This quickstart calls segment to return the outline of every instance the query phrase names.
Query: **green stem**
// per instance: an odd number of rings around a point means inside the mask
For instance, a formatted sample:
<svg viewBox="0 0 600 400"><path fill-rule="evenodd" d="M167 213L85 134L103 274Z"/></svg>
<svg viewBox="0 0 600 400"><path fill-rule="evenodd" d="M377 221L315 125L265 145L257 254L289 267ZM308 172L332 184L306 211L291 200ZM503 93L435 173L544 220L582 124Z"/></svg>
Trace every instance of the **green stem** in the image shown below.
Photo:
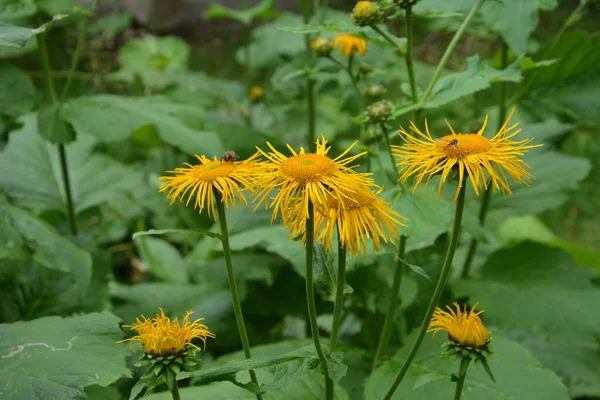
<svg viewBox="0 0 600 400"><path fill-rule="evenodd" d="M250 345L244 321L239 294L235 275L231 258L231 253L225 209L221 194L216 190L215 195L223 249L227 271L230 290L234 309L234 313L246 360L251 358ZM249 370L251 381L258 387L258 381L254 370ZM261 394L255 394L258 400L262 399Z"/></svg>
<svg viewBox="0 0 600 400"><path fill-rule="evenodd" d="M580 0L579 4L564 22L559 31L555 36L549 48L544 52L547 54L552 52L562 36L570 25L570 21L578 15L589 1L584 0Z"/></svg>
<svg viewBox="0 0 600 400"><path fill-rule="evenodd" d="M485 0L477 0L477 2L470 11L461 25L456 32L449 45L445 51L439 63L431 81L425 90L419 102L421 104L425 103L428 99L444 68L450 56L453 52L459 40L469 24Z"/></svg>
<svg viewBox="0 0 600 400"><path fill-rule="evenodd" d="M59 156L62 176L64 184L67 219L70 231L72 235L78 235L78 230L75 215L72 197L66 153L64 144L58 144ZM48 54L48 50L46 40L46 32L37 35L37 39L41 63L46 91L50 104L57 104L58 100L51 74L51 68ZM38 14L37 19L38 25L41 25L41 18Z"/></svg>
<svg viewBox="0 0 600 400"><path fill-rule="evenodd" d="M411 90L412 101L415 105L418 101L417 94L417 90L414 71L413 58L413 25L412 10L412 6L408 6L406 9L406 29L407 45L406 62L409 79ZM413 111L413 121L414 119L414 109Z"/></svg>
<svg viewBox="0 0 600 400"><path fill-rule="evenodd" d="M500 82L500 98L499 103L498 126L497 131L499 131L503 125L507 112L507 86L506 82ZM469 276L473 260L477 250L478 244L478 239L473 238L470 243L461 275L461 278L466 278ZM483 228L491 198L492 189L490 181L486 187L487 187L483 194L482 200L479 213L479 223ZM508 66L508 45L503 40L501 50L501 68L504 69Z"/></svg>
<svg viewBox="0 0 600 400"><path fill-rule="evenodd" d="M175 380L175 383L171 390L172 398L174 400L180 400L180 396L177 383Z"/></svg>
<svg viewBox="0 0 600 400"><path fill-rule="evenodd" d="M388 34L376 25L371 25L371 28L381 35L381 36L396 48L400 48L397 42Z"/></svg>
<svg viewBox="0 0 600 400"><path fill-rule="evenodd" d="M315 141L315 111L316 107L315 100L315 88L314 81L310 73L307 76L307 101L308 113L307 142L308 146L312 147ZM311 7L310 0L302 0L302 5L303 19L305 24L310 23L311 11ZM305 36L305 41L306 51L310 54L312 54L310 43L311 43L311 36L307 33Z"/></svg>
<svg viewBox="0 0 600 400"><path fill-rule="evenodd" d="M393 156L392 149L391 145L388 131L384 123L380 124L386 142L387 150L388 154L389 154L392 165L392 167L395 172L397 179L398 182L400 178L399 170L396 167L395 160ZM406 188L404 184L400 183L399 184L400 187L402 195L406 193Z"/></svg>
<svg viewBox="0 0 600 400"><path fill-rule="evenodd" d="M457 245L461 224L464 206L466 185L463 184L457 200L454 221L450 237L450 241L442 269L433 294L415 340L397 376L384 397L384 400L389 400L401 382L411 364L421 345L425 335L432 316L442 294L451 268L452 262Z"/></svg>
<svg viewBox="0 0 600 400"><path fill-rule="evenodd" d="M309 320L311 332L317 354L322 363L324 373L326 377L326 400L333 400L333 383L329 377L327 359L324 354L320 343L320 339L318 329L314 290L313 275L314 236L314 208L312 203L309 199L308 210L308 216L306 220L306 291L308 311Z"/></svg>
<svg viewBox="0 0 600 400"><path fill-rule="evenodd" d="M338 225L338 268L337 273L336 296L334 305L334 309L330 342L330 350L331 352L335 351L337 343L339 328L341 320L341 313L343 308L344 298L345 279L346 261L346 250L339 239L340 235Z"/></svg>
<svg viewBox="0 0 600 400"><path fill-rule="evenodd" d="M468 355L467 357L463 357L461 363L455 393L454 400L460 400L467 372L471 359Z"/></svg>
<svg viewBox="0 0 600 400"><path fill-rule="evenodd" d="M382 330L380 336L379 341L373 361L372 369L375 369L380 359L386 352L392 330L396 309L398 308L400 299L399 294L404 268L404 262L406 242L407 237L405 235L401 235L398 247L398 253L390 299Z"/></svg>

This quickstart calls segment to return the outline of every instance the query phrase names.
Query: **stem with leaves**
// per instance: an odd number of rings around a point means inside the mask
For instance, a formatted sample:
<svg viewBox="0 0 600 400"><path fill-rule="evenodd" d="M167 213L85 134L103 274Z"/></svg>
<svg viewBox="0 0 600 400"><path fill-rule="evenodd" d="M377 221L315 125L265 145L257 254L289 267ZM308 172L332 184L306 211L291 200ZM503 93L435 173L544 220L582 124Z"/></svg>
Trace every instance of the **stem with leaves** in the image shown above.
<svg viewBox="0 0 600 400"><path fill-rule="evenodd" d="M454 400L460 400L467 372L471 359L468 355L467 357L463 357L462 361L461 361L459 373L457 381L456 389L455 393Z"/></svg>
<svg viewBox="0 0 600 400"><path fill-rule="evenodd" d="M498 131L500 130L506 117L507 111L507 86L506 82L500 82L500 94L498 118ZM479 223L482 227L484 226L490 202L492 191L491 181L489 181L483 194L479 214ZM468 251L460 278L466 278L469 276L472 263L478 247L478 239L473 238L470 243ZM508 66L508 45L503 40L501 50L501 68L504 69Z"/></svg>
<svg viewBox="0 0 600 400"><path fill-rule="evenodd" d="M390 338L396 311L400 300L399 295L399 291L404 270L404 262L406 242L407 237L405 235L401 235L398 247L398 252L394 276L389 303L383 326L376 351L373 361L372 369L374 370L382 356L386 353Z"/></svg>
<svg viewBox="0 0 600 400"><path fill-rule="evenodd" d="M68 166L65 148L64 144L59 143L58 148L62 178L64 183L66 214L67 212L67 219L70 231L72 235L77 235L78 231L74 208L73 200L70 182ZM41 64L43 72L44 81L49 103L53 105L58 103L58 99L52 78L46 38L47 33L45 32L37 35L37 39ZM38 26L42 24L41 18L38 14L37 19Z"/></svg>
<svg viewBox="0 0 600 400"><path fill-rule="evenodd" d="M422 343L432 316L441 296L447 280L458 241L464 207L466 187L464 184L460 190L456 205L455 214L452 230L450 234L450 240L442 269L433 294L422 322L415 340L401 368L392 384L384 397L385 400L389 400L392 396L401 382L409 368Z"/></svg>
<svg viewBox="0 0 600 400"><path fill-rule="evenodd" d="M417 90L414 72L413 57L413 25L412 10L412 6L409 5L405 10L406 14L406 33L407 41L406 62L410 85L411 91L411 95L413 104L417 103L418 100L417 95ZM414 119L414 110L413 112L413 121Z"/></svg>
<svg viewBox="0 0 600 400"><path fill-rule="evenodd" d="M318 329L314 290L313 273L314 239L314 206L309 199L308 210L308 215L306 221L306 293L310 328L316 352L322 363L323 369L326 379L326 400L333 400L333 382L329 377L327 359L321 347Z"/></svg>
<svg viewBox="0 0 600 400"><path fill-rule="evenodd" d="M234 313L243 349L246 359L250 359L251 355L250 346L246 328L244 321L238 289L235 274L232 263L227 223L225 209L221 193L215 190L215 198L217 205L217 209L220 228L221 238L228 277L229 285L234 309ZM258 381L254 370L249 370L251 380L258 388ZM257 393L256 396L257 400L262 400L262 396Z"/></svg>

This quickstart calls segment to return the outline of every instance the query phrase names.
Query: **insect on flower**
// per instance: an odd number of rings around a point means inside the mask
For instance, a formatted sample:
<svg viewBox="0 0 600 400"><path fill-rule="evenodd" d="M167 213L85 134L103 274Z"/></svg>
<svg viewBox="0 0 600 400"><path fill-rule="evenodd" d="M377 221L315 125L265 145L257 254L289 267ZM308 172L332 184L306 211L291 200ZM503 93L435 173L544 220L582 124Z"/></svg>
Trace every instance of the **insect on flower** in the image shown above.
<svg viewBox="0 0 600 400"><path fill-rule="evenodd" d="M221 156L220 160L223 161L228 162L232 162L236 160L237 158L237 154L232 150L228 150Z"/></svg>
<svg viewBox="0 0 600 400"><path fill-rule="evenodd" d="M458 145L458 139L454 139L450 140L442 138L438 139L435 140L438 142L443 142L447 143L445 147L446 148L451 148L455 150L459 150Z"/></svg>

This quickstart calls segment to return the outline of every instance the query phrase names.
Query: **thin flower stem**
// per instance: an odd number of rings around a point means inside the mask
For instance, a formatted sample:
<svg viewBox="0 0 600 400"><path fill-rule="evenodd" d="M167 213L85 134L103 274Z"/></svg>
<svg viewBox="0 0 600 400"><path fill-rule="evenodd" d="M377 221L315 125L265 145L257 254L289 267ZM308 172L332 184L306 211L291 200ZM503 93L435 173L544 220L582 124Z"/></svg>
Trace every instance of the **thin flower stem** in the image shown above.
<svg viewBox="0 0 600 400"><path fill-rule="evenodd" d="M172 397L173 400L180 400L180 396L177 383L175 379L175 381L174 385L171 391Z"/></svg>
<svg viewBox="0 0 600 400"><path fill-rule="evenodd" d="M334 305L334 309L330 342L330 351L332 352L336 349L342 310L344 301L345 276L346 264L346 249L342 244L340 239L339 226L338 227L338 268L337 273L336 296Z"/></svg>
<svg viewBox="0 0 600 400"><path fill-rule="evenodd" d="M388 131L384 123L380 124L386 143L387 149L388 154L389 154L393 170L394 170L397 178L398 182L400 178L400 174L396 166L395 160L392 153L392 149L391 145ZM400 183L399 184L400 187L402 195L406 193L406 188L404 184Z"/></svg>
<svg viewBox="0 0 600 400"><path fill-rule="evenodd" d="M398 43L388 34L376 25L371 25L371 28L381 35L381 36L396 48L399 48Z"/></svg>
<svg viewBox="0 0 600 400"><path fill-rule="evenodd" d="M357 100L359 104L359 108L362 110L364 107L364 100L363 96L360 91L355 77L352 72L353 57L350 57L348 61L348 65L346 66L336 59L330 55L328 55L327 58L336 64L342 69L346 71L350 79L354 89L357 96Z"/></svg>
<svg viewBox="0 0 600 400"><path fill-rule="evenodd" d="M327 360L321 346L318 329L314 290L313 275L314 236L314 208L312 202L309 200L308 209L308 216L306 220L306 292L308 309L308 313L311 332L317 354L322 363L324 373L326 377L326 400L333 400L333 382L329 377Z"/></svg>
<svg viewBox="0 0 600 400"><path fill-rule="evenodd" d="M506 117L507 109L507 86L506 82L500 82L500 93L498 123L498 131L500 130ZM468 251L460 278L466 278L469 276L473 260L477 250L478 244L478 239L473 238L470 243ZM479 224L483 227L485 223L487 213L490 202L492 190L491 180L487 185L482 197L482 200L479 213ZM504 69L508 66L508 45L503 40L501 50L501 68Z"/></svg>
<svg viewBox="0 0 600 400"><path fill-rule="evenodd" d="M229 243L229 237L225 209L221 194L216 190L215 195L216 201L223 249L227 271L230 291L234 308L234 313L246 360L251 358L250 345L244 321L239 294L235 274L232 263L231 256L231 251ZM258 381L254 370L249 370L251 381L258 387ZM261 394L256 394L257 400L262 400Z"/></svg>
<svg viewBox="0 0 600 400"><path fill-rule="evenodd" d="M398 253L396 263L396 265L390 299L385 317L383 326L376 351L373 361L372 369L374 370L382 356L386 353L393 326L394 317L400 301L399 294L404 268L404 262L406 242L407 237L405 235L401 235L398 247Z"/></svg>
<svg viewBox="0 0 600 400"><path fill-rule="evenodd" d="M415 340L397 376L384 397L384 400L389 400L396 390L408 370L422 343L432 316L441 296L447 280L451 267L459 236L465 200L466 185L463 184L457 200L454 221L450 237L450 241L442 269L433 294Z"/></svg>
<svg viewBox="0 0 600 400"><path fill-rule="evenodd" d="M589 1L590 0L580 0L579 4L568 17L564 22L559 31L554 37L550 46L546 52L547 54L552 52L562 36L566 31L571 24L571 21L579 14Z"/></svg>
<svg viewBox="0 0 600 400"><path fill-rule="evenodd" d="M417 95L417 90L414 71L413 58L413 25L412 10L412 6L409 5L406 9L406 33L407 41L406 62L410 85L411 91L412 100L413 104L416 104L418 100ZM414 111L413 109L413 121L414 119Z"/></svg>
<svg viewBox="0 0 600 400"><path fill-rule="evenodd" d="M314 144L315 138L315 125L316 121L315 114L316 105L314 80L310 73L307 76L307 94L306 92L307 100L308 113L307 143L310 148ZM304 23L307 24L310 22L311 12L311 4L310 0L302 0L302 10ZM311 45L311 36L307 33L305 36L305 41L306 51L310 54L312 54Z"/></svg>
<svg viewBox="0 0 600 400"><path fill-rule="evenodd" d="M449 45L446 49L439 63L431 81L425 90L419 102L421 105L427 101L445 66L450 56L453 52L455 48L467 27L485 0L478 0L477 2L470 11L461 25L456 32Z"/></svg>
<svg viewBox="0 0 600 400"><path fill-rule="evenodd" d="M77 222L75 216L73 201L70 183L68 166L64 144L59 143L58 148L61 170L61 174L64 183L65 197L65 205L67 216L67 220L71 234L76 236L78 233ZM51 69L48 54L46 39L46 32L37 35L37 39L44 80L47 94L50 104L57 104L58 100L51 74ZM41 18L38 14L37 19L38 25L42 24Z"/></svg>
<svg viewBox="0 0 600 400"><path fill-rule="evenodd" d="M459 372L454 399L455 400L460 400L468 368L469 364L470 364L471 358L467 356L462 359Z"/></svg>

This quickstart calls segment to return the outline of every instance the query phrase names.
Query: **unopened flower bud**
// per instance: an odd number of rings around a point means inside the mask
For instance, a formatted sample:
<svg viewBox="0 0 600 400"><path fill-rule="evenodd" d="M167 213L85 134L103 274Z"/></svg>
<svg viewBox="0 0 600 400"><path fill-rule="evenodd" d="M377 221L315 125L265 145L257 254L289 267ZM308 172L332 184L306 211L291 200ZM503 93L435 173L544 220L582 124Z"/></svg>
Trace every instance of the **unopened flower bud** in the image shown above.
<svg viewBox="0 0 600 400"><path fill-rule="evenodd" d="M383 17L383 13L382 12L377 4L370 1L358 1L355 6L352 13L352 17L356 25L363 26L368 26L377 24L381 22Z"/></svg>
<svg viewBox="0 0 600 400"><path fill-rule="evenodd" d="M417 4L420 0L394 0L394 3L400 7L404 9L411 7Z"/></svg>
<svg viewBox="0 0 600 400"><path fill-rule="evenodd" d="M324 57L328 56L331 52L333 48L333 47L332 43L328 40L322 37L318 37L313 41L311 43L311 47L316 54L320 57Z"/></svg>
<svg viewBox="0 0 600 400"><path fill-rule="evenodd" d="M381 101L374 103L369 107L368 112L369 118L373 124L384 122L391 116L392 110L389 104L385 101Z"/></svg>
<svg viewBox="0 0 600 400"><path fill-rule="evenodd" d="M358 67L359 71L362 73L369 73L373 71L373 67L369 64L367 63L360 63Z"/></svg>
<svg viewBox="0 0 600 400"><path fill-rule="evenodd" d="M258 86L252 86L250 89L250 98L253 103L260 102L264 96L264 91L262 87Z"/></svg>
<svg viewBox="0 0 600 400"><path fill-rule="evenodd" d="M362 144L369 145L380 141L383 136L384 132L379 125L369 125L367 129L362 132L360 137Z"/></svg>
<svg viewBox="0 0 600 400"><path fill-rule="evenodd" d="M366 92L367 96L373 97L375 98L379 98L383 97L386 93L387 89L382 86L378 85L371 85L367 88Z"/></svg>

